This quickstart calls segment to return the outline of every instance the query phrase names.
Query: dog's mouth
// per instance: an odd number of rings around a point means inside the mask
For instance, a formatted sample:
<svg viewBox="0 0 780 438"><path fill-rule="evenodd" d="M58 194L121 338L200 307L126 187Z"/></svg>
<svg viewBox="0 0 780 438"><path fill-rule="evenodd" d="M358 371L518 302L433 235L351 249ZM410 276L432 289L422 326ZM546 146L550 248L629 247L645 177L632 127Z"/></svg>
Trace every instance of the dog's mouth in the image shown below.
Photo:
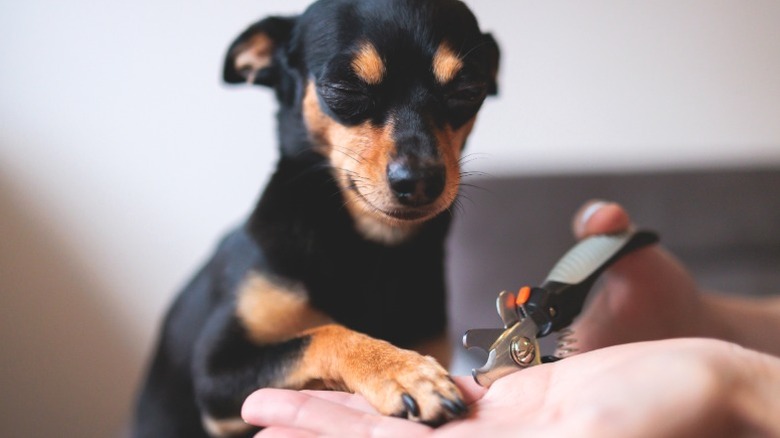
<svg viewBox="0 0 780 438"><path fill-rule="evenodd" d="M413 207L403 206L394 206L382 208L369 200L359 189L357 185L351 177L348 177L348 189L353 192L370 211L376 214L392 221L411 222L421 222L431 218L440 212L436 207L437 202L426 206Z"/></svg>

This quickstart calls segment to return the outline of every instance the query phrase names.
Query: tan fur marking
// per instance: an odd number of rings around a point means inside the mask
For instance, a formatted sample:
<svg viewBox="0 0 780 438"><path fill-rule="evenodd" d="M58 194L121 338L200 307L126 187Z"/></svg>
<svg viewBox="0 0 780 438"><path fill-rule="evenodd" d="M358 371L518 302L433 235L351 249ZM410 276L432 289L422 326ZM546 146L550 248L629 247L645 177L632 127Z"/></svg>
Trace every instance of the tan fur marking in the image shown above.
<svg viewBox="0 0 780 438"><path fill-rule="evenodd" d="M386 70L384 62L374 46L368 42L363 42L360 46L351 64L356 75L368 84L373 85L379 84L383 80Z"/></svg>
<svg viewBox="0 0 780 438"><path fill-rule="evenodd" d="M302 288L291 285L284 286L264 276L257 274L250 274L239 291L237 306L237 315L251 340L259 344L282 341L297 336L303 331L331 321L327 316L309 306L308 300Z"/></svg>
<svg viewBox="0 0 780 438"><path fill-rule="evenodd" d="M271 64L271 60L273 48L273 42L266 34L258 34L249 39L247 42L237 47L234 51L236 54L234 64L237 71L250 70L250 74L247 78L248 82L253 83L256 73Z"/></svg>
<svg viewBox="0 0 780 438"><path fill-rule="evenodd" d="M454 130L448 126L444 129L436 132L436 135L439 147L439 152L445 164L446 172L446 185L442 197L446 199L454 200L457 195L460 184L460 166L459 162L464 145L475 124L476 117L474 117L458 129Z"/></svg>
<svg viewBox="0 0 780 438"><path fill-rule="evenodd" d="M329 158L337 182L345 199L345 206L355 220L358 230L367 238L386 244L397 244L415 234L422 222L449 207L457 196L460 182L459 155L473 127L475 118L456 131L448 127L436 132L439 151L446 168L446 185L443 193L425 216L416 221L408 220L402 221L389 216L386 212L399 208L387 184L386 167L395 150L393 135L394 125L392 120L384 126L373 126L369 122L353 127L343 126L322 112L314 83L310 82L307 87L303 103L303 115L311 138L318 152ZM357 193L351 187L352 183L356 187Z"/></svg>
<svg viewBox="0 0 780 438"><path fill-rule="evenodd" d="M332 147L328 139L329 133L336 122L324 113L322 112L316 90L315 82L311 81L307 84L302 105L303 118L310 138L316 151L325 156L329 156Z"/></svg>
<svg viewBox="0 0 780 438"><path fill-rule="evenodd" d="M349 127L341 125L321 111L314 83L310 82L307 87L303 103L303 115L311 138L317 151L329 158L337 182L345 199L345 206L355 220L358 230L369 239L387 244L397 244L414 234L419 227L417 223L398 221L382 213L381 209L390 207L392 196L387 186L385 169L395 148L392 122L382 127L374 126L367 122L355 127ZM349 188L351 183L355 185L360 194Z"/></svg>
<svg viewBox="0 0 780 438"><path fill-rule="evenodd" d="M434 75L437 81L441 84L445 84L452 80L455 76L463 67L463 62L446 42L442 42L438 48L433 58L433 62L432 66Z"/></svg>
<svg viewBox="0 0 780 438"><path fill-rule="evenodd" d="M404 411L401 394L408 393L417 401L421 412L420 419L426 421L433 420L443 412L439 394L454 400L460 397L458 389L450 380L446 370L431 357L422 356L415 352L398 348L384 341L377 340L335 324L330 324L304 332L311 337L297 368L288 373L284 386L292 388L305 388L312 385L351 391L361 394L382 414L395 414Z"/></svg>

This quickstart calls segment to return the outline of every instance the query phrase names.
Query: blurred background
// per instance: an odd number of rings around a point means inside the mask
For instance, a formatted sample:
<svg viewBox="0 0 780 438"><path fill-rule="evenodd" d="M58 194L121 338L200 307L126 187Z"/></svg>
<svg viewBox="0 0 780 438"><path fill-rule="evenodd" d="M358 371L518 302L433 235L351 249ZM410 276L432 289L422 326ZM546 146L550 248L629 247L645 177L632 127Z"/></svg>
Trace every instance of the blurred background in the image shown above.
<svg viewBox="0 0 780 438"><path fill-rule="evenodd" d="M0 308L0 436L104 437L121 435L162 315L176 292L211 251L219 235L248 215L276 159L273 95L263 88L225 87L220 82L222 56L233 38L250 23L267 15L299 13L309 1L108 1L3 0L0 4ZM585 198L604 197L624 202L640 223L655 227L711 287L779 292L780 235L780 2L773 0L662 0L651 2L596 0L545 2L518 0L468 1L486 31L492 32L501 46L500 96L486 103L468 147L468 170L482 172L466 195L452 241L453 343L465 327L497 325L492 299L499 290L537 281L571 242L567 221ZM476 358L461 356L454 371L464 374Z"/></svg>

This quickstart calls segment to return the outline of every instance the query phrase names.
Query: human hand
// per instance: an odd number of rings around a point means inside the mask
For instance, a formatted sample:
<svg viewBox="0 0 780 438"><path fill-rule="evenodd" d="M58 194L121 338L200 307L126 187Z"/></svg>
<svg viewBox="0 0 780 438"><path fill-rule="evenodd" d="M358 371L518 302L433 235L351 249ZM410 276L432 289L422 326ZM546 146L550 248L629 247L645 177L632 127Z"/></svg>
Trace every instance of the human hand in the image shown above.
<svg viewBox="0 0 780 438"><path fill-rule="evenodd" d="M592 300L571 327L576 341L567 347L582 352L607 346L639 341L688 336L708 336L709 316L696 283L680 262L660 245L653 245L630 253L613 264L602 276L600 287L592 292ZM591 200L576 213L572 226L574 233L578 240L592 235L627 231L632 225L629 216L619 204Z"/></svg>
<svg viewBox="0 0 780 438"><path fill-rule="evenodd" d="M263 388L250 396L243 405L242 417L251 424L268 427L257 435L264 438L329 436L334 437L462 437L489 436L493 438L527 436L669 437L674 436L698 437L780 436L780 423L775 414L780 411L780 359L720 341L697 339L678 339L622 345L598 350L514 373L498 380L487 390L476 386L470 378L456 378L472 410L466 419L448 423L437 429L400 419L378 415L362 397L351 394L319 391L301 392Z"/></svg>

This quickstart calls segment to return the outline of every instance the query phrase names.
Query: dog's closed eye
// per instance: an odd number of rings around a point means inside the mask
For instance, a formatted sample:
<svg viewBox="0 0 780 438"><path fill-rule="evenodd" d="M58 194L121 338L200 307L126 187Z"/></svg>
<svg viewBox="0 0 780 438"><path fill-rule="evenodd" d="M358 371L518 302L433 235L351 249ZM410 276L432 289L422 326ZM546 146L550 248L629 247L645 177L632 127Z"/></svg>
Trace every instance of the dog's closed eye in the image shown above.
<svg viewBox="0 0 780 438"><path fill-rule="evenodd" d="M351 84L344 82L327 82L317 85L318 92L323 101L336 117L346 123L352 124L357 123L367 115L374 106L375 100L366 88L356 84Z"/></svg>

